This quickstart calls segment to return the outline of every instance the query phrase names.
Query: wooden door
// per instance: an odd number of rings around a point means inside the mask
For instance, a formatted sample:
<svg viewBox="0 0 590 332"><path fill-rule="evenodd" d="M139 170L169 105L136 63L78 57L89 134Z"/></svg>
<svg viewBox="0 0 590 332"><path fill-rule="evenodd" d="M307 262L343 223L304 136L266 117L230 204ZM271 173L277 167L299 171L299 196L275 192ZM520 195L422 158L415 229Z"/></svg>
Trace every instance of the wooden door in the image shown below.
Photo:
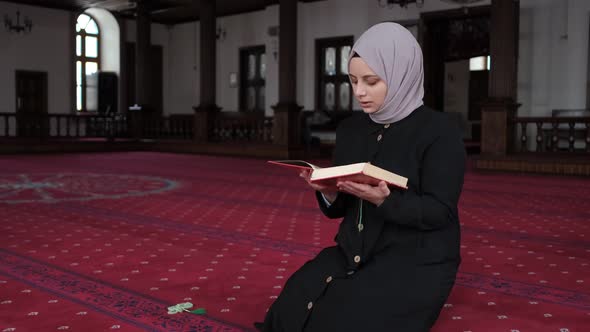
<svg viewBox="0 0 590 332"><path fill-rule="evenodd" d="M48 135L49 127L48 114L48 97L47 72L17 70L15 74L15 88L17 123L17 135L20 137L44 137Z"/></svg>

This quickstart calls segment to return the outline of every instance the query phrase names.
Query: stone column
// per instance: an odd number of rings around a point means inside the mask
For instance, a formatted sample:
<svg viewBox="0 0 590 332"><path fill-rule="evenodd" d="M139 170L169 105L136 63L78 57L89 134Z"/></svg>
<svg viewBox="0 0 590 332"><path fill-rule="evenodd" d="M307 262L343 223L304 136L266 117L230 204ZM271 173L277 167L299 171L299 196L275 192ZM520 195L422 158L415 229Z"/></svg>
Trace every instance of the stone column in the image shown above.
<svg viewBox="0 0 590 332"><path fill-rule="evenodd" d="M273 143L279 145L284 146L288 151L288 155L295 155L302 149L301 124L301 109L303 108L296 103L297 71L297 0L280 0L279 18L279 101L277 105L273 106L274 111L273 136Z"/></svg>
<svg viewBox="0 0 590 332"><path fill-rule="evenodd" d="M142 107L142 112L151 111L149 103L150 73L150 62L151 26L149 14L147 8L146 0L137 1L136 34L135 61L135 103Z"/></svg>
<svg viewBox="0 0 590 332"><path fill-rule="evenodd" d="M209 140L213 125L213 121L216 114L220 109L216 104L216 9L214 0L200 0L199 18L200 22L200 100L200 104L194 108L195 112L195 125L194 140L200 142L205 142Z"/></svg>

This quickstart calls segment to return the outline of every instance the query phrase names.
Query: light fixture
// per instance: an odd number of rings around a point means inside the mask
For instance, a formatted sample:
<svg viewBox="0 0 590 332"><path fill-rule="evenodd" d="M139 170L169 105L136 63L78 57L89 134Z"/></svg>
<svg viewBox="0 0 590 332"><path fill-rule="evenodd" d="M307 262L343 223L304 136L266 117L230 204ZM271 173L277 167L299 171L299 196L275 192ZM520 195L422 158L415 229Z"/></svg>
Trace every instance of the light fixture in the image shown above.
<svg viewBox="0 0 590 332"><path fill-rule="evenodd" d="M387 7L387 8L391 9L392 8L396 5L398 5L403 8L407 8L408 4L415 3L418 8L421 8L424 4L424 0L377 0L379 6L383 8Z"/></svg>
<svg viewBox="0 0 590 332"><path fill-rule="evenodd" d="M4 15L4 24L8 32L22 33L20 32L26 33L30 32L32 28L32 20L29 18L25 16L23 19L23 23L21 25L20 18L20 13L17 9L16 16L16 23L13 24L12 19L7 16L9 15Z"/></svg>

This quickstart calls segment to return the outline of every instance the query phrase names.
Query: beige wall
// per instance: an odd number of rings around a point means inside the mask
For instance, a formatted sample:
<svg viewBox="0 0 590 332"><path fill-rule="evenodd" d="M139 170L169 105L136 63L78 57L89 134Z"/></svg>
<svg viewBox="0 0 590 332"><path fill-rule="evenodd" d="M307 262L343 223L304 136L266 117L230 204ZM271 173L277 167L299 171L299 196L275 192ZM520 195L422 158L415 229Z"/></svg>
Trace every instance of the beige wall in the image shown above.
<svg viewBox="0 0 590 332"><path fill-rule="evenodd" d="M587 73L590 0L521 0L521 14L519 55L518 100L522 105L518 113L525 115L548 115L553 108L585 108ZM14 71L20 69L48 71L49 81L49 111L54 114L73 111L72 73L73 69L70 12L0 2L0 16L14 16L17 9L33 20L33 32L26 35L13 35L0 28L0 112L15 112ZM306 109L315 108L315 39L351 35L356 38L372 24L393 20L402 21L419 19L420 11L411 4L406 10L396 6L392 9L380 8L375 0L327 0L298 4L298 30L297 95L298 103ZM239 70L239 51L241 47L264 44L267 51L266 114L272 114L271 106L278 101L278 81L277 64L270 54L278 39L267 34L268 27L278 25L278 4L261 11L219 18L218 25L227 29L226 39L217 42L217 103L225 110L238 110L238 88L229 87L229 74ZM165 113L192 113L192 106L199 105L199 22L193 22L171 26L152 24L152 43L161 45L164 51L163 90ZM460 8L440 1L426 1L421 11L433 11ZM128 20L123 28L129 41L135 40L135 24ZM489 0L477 4L489 4Z"/></svg>

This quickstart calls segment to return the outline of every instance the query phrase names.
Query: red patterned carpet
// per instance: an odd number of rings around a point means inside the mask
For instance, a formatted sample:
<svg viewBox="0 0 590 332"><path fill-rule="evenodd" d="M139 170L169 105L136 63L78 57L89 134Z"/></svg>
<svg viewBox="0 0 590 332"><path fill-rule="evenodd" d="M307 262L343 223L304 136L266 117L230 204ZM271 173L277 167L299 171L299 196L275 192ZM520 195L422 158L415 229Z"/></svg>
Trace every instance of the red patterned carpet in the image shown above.
<svg viewBox="0 0 590 332"><path fill-rule="evenodd" d="M258 160L151 153L115 153L24 156L0 156L0 331L251 331L252 322L260 320L290 274L323 247L332 245L337 224L321 216L311 192L294 173ZM590 179L523 175L481 174L470 172L467 176L460 207L463 235L463 262L455 288L433 332L559 332L590 332ZM167 306L188 301L207 311L206 315L167 313Z"/></svg>

